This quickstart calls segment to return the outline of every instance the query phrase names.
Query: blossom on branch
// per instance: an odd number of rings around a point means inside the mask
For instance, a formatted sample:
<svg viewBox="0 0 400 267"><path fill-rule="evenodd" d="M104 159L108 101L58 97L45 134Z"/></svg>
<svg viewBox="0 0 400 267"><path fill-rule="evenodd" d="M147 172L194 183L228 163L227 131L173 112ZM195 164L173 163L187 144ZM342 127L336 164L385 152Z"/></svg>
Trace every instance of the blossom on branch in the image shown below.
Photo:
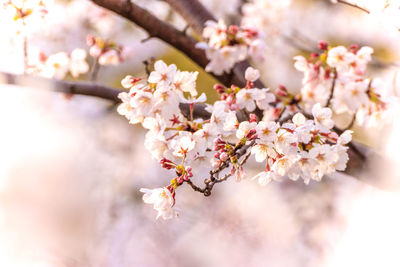
<svg viewBox="0 0 400 267"><path fill-rule="evenodd" d="M220 75L224 73L230 73L231 70L236 63L249 58L260 61L263 60L263 56L265 47L261 34L255 29L248 27L241 27L234 25L227 26L223 20L219 20L218 22L212 21L207 21L204 28L203 33L204 42L199 42L196 46L197 48L204 49L207 57L210 61L206 67L206 72L212 72L217 75ZM254 78L257 74L253 74Z"/></svg>

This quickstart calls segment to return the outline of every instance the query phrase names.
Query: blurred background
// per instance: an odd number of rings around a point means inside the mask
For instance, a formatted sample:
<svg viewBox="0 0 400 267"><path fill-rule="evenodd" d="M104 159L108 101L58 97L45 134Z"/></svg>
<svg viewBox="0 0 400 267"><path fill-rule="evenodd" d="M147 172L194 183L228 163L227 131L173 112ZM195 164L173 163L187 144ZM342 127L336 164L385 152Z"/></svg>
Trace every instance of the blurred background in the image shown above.
<svg viewBox="0 0 400 267"><path fill-rule="evenodd" d="M139 125L129 125L108 101L82 96L66 97L47 88L0 85L0 266L9 267L41 266L46 267L94 266L98 267L153 266L394 266L400 266L399 244L400 240L400 195L389 188L381 190L339 173L318 183L284 182L261 187L256 181L235 182L230 180L216 187L208 199L186 187L178 188L177 201L180 217L170 221L155 220L156 212L142 201L139 187L160 187L171 179L171 173L160 168L143 145L145 131ZM293 67L293 56L315 51L321 39L333 45L367 45L375 48L374 58L369 70L369 76L382 78L397 96L400 88L399 63L400 33L398 29L400 17L380 12L368 14L352 7L320 0L252 0L248 1L230 0L223 1L201 0L215 15L232 23L240 23L259 27L266 37L268 48L265 63L256 65L261 71L262 79L271 89L283 83L291 91L300 90L302 76ZM120 88L120 80L128 74L145 77L143 61L153 58L176 64L180 70L200 70L197 86L199 92L206 92L211 103L217 96L212 89L215 80L174 49L155 39L141 42L147 36L141 29L87 1L69 1L49 0L46 20L25 30L0 12L0 50L0 70L19 74L23 69L23 35L28 37L28 54L33 57L42 51L48 54L63 51L70 52L77 47L87 49L85 39L87 34L109 38L132 49L132 56L118 66L100 68L98 82ZM400 125L398 119L375 128L356 128L355 139L398 161ZM139 4L180 29L185 28L186 23L161 0L134 0ZM386 1L364 1L369 10L380 10ZM380 180L397 172L396 168L392 170L382 169ZM251 161L249 175L260 171ZM202 174L198 174L197 180L202 182ZM337 118L338 123L349 118Z"/></svg>

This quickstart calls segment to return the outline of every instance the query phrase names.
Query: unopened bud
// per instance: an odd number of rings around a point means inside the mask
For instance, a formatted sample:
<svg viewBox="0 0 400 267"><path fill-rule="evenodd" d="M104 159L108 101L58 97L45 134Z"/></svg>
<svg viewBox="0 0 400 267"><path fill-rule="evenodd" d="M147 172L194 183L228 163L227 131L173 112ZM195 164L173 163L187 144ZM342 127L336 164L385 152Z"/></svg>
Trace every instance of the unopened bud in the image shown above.
<svg viewBox="0 0 400 267"><path fill-rule="evenodd" d="M279 86L275 91L276 94L283 97L286 97L288 94L286 87L282 85L279 85Z"/></svg>
<svg viewBox="0 0 400 267"><path fill-rule="evenodd" d="M354 53L358 51L359 47L359 45L357 44L352 44L349 48L350 51L354 52Z"/></svg>
<svg viewBox="0 0 400 267"><path fill-rule="evenodd" d="M217 91L217 93L221 94L225 92L225 87L219 84L215 84L213 88Z"/></svg>
<svg viewBox="0 0 400 267"><path fill-rule="evenodd" d="M250 113L250 123L253 122L257 122L257 118L256 114L252 113L251 115Z"/></svg>
<svg viewBox="0 0 400 267"><path fill-rule="evenodd" d="M88 46L92 46L94 45L96 41L95 42L95 38L94 36L89 34L88 36L87 34L86 41L86 42Z"/></svg>
<svg viewBox="0 0 400 267"><path fill-rule="evenodd" d="M247 133L246 138L249 138L247 139L252 140L256 138L257 138L256 131L256 129L252 129Z"/></svg>
<svg viewBox="0 0 400 267"><path fill-rule="evenodd" d="M176 167L177 165L171 161L165 158L162 158L160 161L161 166L166 169L172 169Z"/></svg>
<svg viewBox="0 0 400 267"><path fill-rule="evenodd" d="M217 151L223 149L226 143L226 142L220 139L221 138L216 138L214 141L214 150Z"/></svg>
<svg viewBox="0 0 400 267"><path fill-rule="evenodd" d="M239 28L238 26L234 25L230 25L228 29L229 32L234 35L238 32Z"/></svg>
<svg viewBox="0 0 400 267"><path fill-rule="evenodd" d="M320 41L319 44L319 48L320 50L324 50L324 51L328 49L328 43L325 41Z"/></svg>

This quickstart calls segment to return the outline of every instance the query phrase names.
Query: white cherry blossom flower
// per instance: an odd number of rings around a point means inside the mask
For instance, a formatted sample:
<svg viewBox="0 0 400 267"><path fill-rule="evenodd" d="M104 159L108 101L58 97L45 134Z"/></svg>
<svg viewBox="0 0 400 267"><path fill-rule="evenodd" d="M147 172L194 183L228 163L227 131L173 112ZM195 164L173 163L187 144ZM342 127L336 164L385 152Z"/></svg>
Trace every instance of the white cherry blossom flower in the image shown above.
<svg viewBox="0 0 400 267"><path fill-rule="evenodd" d="M280 128L277 134L277 137L275 141L275 148L278 153L285 155L295 155L298 149L297 143L298 139L296 135L282 128Z"/></svg>
<svg viewBox="0 0 400 267"><path fill-rule="evenodd" d="M143 120L142 125L142 126L150 131L148 132L156 136L163 136L166 126L164 120L159 116L155 117L147 117Z"/></svg>
<svg viewBox="0 0 400 267"><path fill-rule="evenodd" d="M372 55L374 51L373 48L366 46L362 46L357 52L355 57L357 65L366 65L370 60L371 62L371 55Z"/></svg>
<svg viewBox="0 0 400 267"><path fill-rule="evenodd" d="M261 121L256 126L257 135L259 139L259 142L265 143L274 142L277 136L277 131L279 127L279 124L273 121L267 121L269 122Z"/></svg>
<svg viewBox="0 0 400 267"><path fill-rule="evenodd" d="M236 112L232 111L230 111L226 117L223 126L223 130L228 132L236 130L239 125L238 118L237 120Z"/></svg>
<svg viewBox="0 0 400 267"><path fill-rule="evenodd" d="M158 213L156 218L162 217L164 219L170 219L177 216L177 212L173 208L175 200L171 193L167 188L163 187L164 188L157 188L153 189L141 188L140 192L144 193L143 197L143 201L147 204L153 204L153 207Z"/></svg>
<svg viewBox="0 0 400 267"><path fill-rule="evenodd" d="M258 89L241 89L236 95L236 103L239 109L245 109L250 112L254 111L256 107L256 100L262 100L266 97L263 91Z"/></svg>
<svg viewBox="0 0 400 267"><path fill-rule="evenodd" d="M87 62L86 63L87 52L83 49L82 49L76 48L78 49L74 49L71 53L70 60L70 67L69 65L71 75L76 78L77 77L82 74L87 73L89 70L89 66Z"/></svg>
<svg viewBox="0 0 400 267"><path fill-rule="evenodd" d="M351 130L347 130L345 131L340 135L338 140L338 144L343 145L345 145L352 141L352 135L353 131Z"/></svg>
<svg viewBox="0 0 400 267"><path fill-rule="evenodd" d="M315 121L318 128L321 132L328 132L334 125L334 123L331 118L332 114L332 113L331 109L327 108L322 108L320 104L321 103L318 103L314 105L312 109L312 113L314 117L314 121Z"/></svg>
<svg viewBox="0 0 400 267"><path fill-rule="evenodd" d="M269 157L275 158L277 155L276 151L274 149L274 144L272 143L259 143L251 148L251 154L255 155L255 158L257 162L262 162L264 161Z"/></svg>
<svg viewBox="0 0 400 267"><path fill-rule="evenodd" d="M168 86L172 83L177 69L176 65L172 64L168 66L166 63L161 60L159 60L155 62L154 66L155 70L151 72L149 77L148 80L149 83L153 83L157 84L157 88Z"/></svg>
<svg viewBox="0 0 400 267"><path fill-rule="evenodd" d="M331 48L328 53L327 62L328 65L332 67L336 68L340 71L349 69L349 64L351 64L355 59L355 55L351 52L347 50L348 49L343 46L336 46L338 47Z"/></svg>
<svg viewBox="0 0 400 267"><path fill-rule="evenodd" d="M292 161L287 156L283 156L283 157L278 158L274 164L272 165L271 170L275 172L276 174L280 176L284 176L289 170L292 164Z"/></svg>
<svg viewBox="0 0 400 267"><path fill-rule="evenodd" d="M218 133L216 127L211 123L206 123L202 125L202 129L198 130L192 135L197 137L194 139L198 140L198 137L202 138L206 141L207 147L208 148L212 148L214 139L216 138Z"/></svg>
<svg viewBox="0 0 400 267"><path fill-rule="evenodd" d="M170 119L171 118L175 115L181 114L180 113L179 104L181 100L180 96L177 91L171 90L167 88L163 87L161 87L155 91L153 95L154 97L154 111L160 114L162 118Z"/></svg>
<svg viewBox="0 0 400 267"><path fill-rule="evenodd" d="M266 186L268 184L272 181L280 181L280 179L274 172L270 171L265 171L258 173L258 174L251 178L251 180L255 180L257 179L259 184L262 186Z"/></svg>
<svg viewBox="0 0 400 267"><path fill-rule="evenodd" d="M335 170L340 171L344 171L346 168L349 157L347 152L348 148L344 146L340 145L337 145L333 147L337 155L337 159L338 158L336 162L334 162L333 166Z"/></svg>
<svg viewBox="0 0 400 267"><path fill-rule="evenodd" d="M269 92L269 89L265 88L263 89L255 89L258 90L257 94L256 103L259 109L260 108L262 110L266 110L270 108L271 108L271 103L275 102L276 98L274 94Z"/></svg>
<svg viewBox="0 0 400 267"><path fill-rule="evenodd" d="M203 33L203 37L209 39L209 44L212 46L216 47L220 47L222 42L226 39L226 33L227 27L224 21L220 19L218 22L217 22L210 20L205 23L206 28L205 26Z"/></svg>
<svg viewBox="0 0 400 267"><path fill-rule="evenodd" d="M62 79L65 77L69 70L70 59L67 53L63 52L60 52L49 56L46 61L43 69L41 73L44 77L49 78Z"/></svg>
<svg viewBox="0 0 400 267"><path fill-rule="evenodd" d="M144 144L146 149L150 152L153 159L159 160L164 157L165 157L168 152L169 147L167 142L164 137L159 135L155 135L151 132L147 132Z"/></svg>
<svg viewBox="0 0 400 267"><path fill-rule="evenodd" d="M260 75L259 70L255 69L251 67L248 67L245 72L245 79L249 81L253 82L259 79Z"/></svg>
<svg viewBox="0 0 400 267"><path fill-rule="evenodd" d="M134 96L130 99L130 105L137 110L139 114L142 114L142 116L146 116L150 115L153 110L154 106L154 98L152 93L141 90L138 90Z"/></svg>
<svg viewBox="0 0 400 267"><path fill-rule="evenodd" d="M174 76L173 83L175 87L175 89L185 92L189 92L192 97L196 97L198 93L196 89L196 82L198 74L198 71L194 72L182 71L177 70Z"/></svg>
<svg viewBox="0 0 400 267"><path fill-rule="evenodd" d="M122 101L122 103L118 106L117 111L120 115L124 116L128 119L130 124L134 124L139 123L143 120L143 115L142 117L139 113L138 115L138 110L133 108L130 103L131 98L128 93L124 92L123 92L118 95L118 96Z"/></svg>
<svg viewBox="0 0 400 267"><path fill-rule="evenodd" d="M133 86L134 86L134 84L135 78L133 76L129 75L127 75L123 80L122 78L121 84L124 88L129 89Z"/></svg>
<svg viewBox="0 0 400 267"><path fill-rule="evenodd" d="M312 148L309 152L309 157L317 160L319 164L316 166L319 172L321 177L326 173L330 173L335 170L333 165L338 159L338 154L332 149L330 145L326 144L322 144L324 145L317 145Z"/></svg>
<svg viewBox="0 0 400 267"><path fill-rule="evenodd" d="M255 129L257 124L254 122L250 123L249 121L244 121L240 123L238 128L236 132L236 137L240 139L241 139L247 136L250 131L251 130Z"/></svg>
<svg viewBox="0 0 400 267"><path fill-rule="evenodd" d="M192 134L188 132L181 132L178 136L174 138L170 141L169 146L172 150L173 151L173 155L177 157L183 157L190 151L195 148L196 143L193 138Z"/></svg>
<svg viewBox="0 0 400 267"><path fill-rule="evenodd" d="M120 64L121 61L118 52L115 50L111 49L101 54L98 59L99 64L102 65L106 66L109 65L116 65Z"/></svg>

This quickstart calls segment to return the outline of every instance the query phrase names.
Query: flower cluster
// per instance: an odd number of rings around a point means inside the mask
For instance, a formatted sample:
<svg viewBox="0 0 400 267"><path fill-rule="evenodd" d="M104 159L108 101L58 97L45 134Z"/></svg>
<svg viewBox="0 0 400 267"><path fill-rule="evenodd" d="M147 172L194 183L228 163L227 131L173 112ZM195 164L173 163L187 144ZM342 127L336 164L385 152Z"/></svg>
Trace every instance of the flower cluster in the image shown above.
<svg viewBox="0 0 400 267"><path fill-rule="evenodd" d="M310 111L313 106L318 103L324 106L330 106L335 113L347 113L355 115L359 124L371 124L381 117L386 109L389 101L385 93L383 84L380 80L365 77L366 68L371 59L373 49L367 46L359 48L356 44L347 48L343 46L329 47L326 42L321 42L319 47L322 52L320 54L312 53L309 59L299 56L295 56L295 68L304 73L301 91L301 100L306 111Z"/></svg>
<svg viewBox="0 0 400 267"><path fill-rule="evenodd" d="M126 60L130 55L130 50L126 47L117 44L111 41L103 39L99 37L95 37L89 34L86 39L87 44L89 47L89 54L97 60L100 65L117 65Z"/></svg>
<svg viewBox="0 0 400 267"><path fill-rule="evenodd" d="M82 74L87 73L89 69L89 65L86 61L87 54L85 50L77 48L72 51L71 54L64 52L60 52L47 56L41 53L36 63L34 64L30 64L27 71L47 78L63 79L68 73L68 72L75 78Z"/></svg>
<svg viewBox="0 0 400 267"><path fill-rule="evenodd" d="M348 130L339 136L335 132L331 130L334 124L331 118L332 113L329 108L321 108L320 104L316 104L312 109L313 119L308 121L303 114L298 113L293 116L291 123L284 123L281 125L273 121L266 122L262 121L253 126L258 136L257 143L251 151L255 156L257 162L266 162L266 166L265 171L259 173L254 178L258 180L261 185L265 185L273 180L280 180L286 176L293 180L302 178L306 184L311 180L320 181L323 176L330 174L338 170L343 171L348 160L347 149L345 145L351 141L351 135L352 131ZM241 127L244 122L238 127Z"/></svg>
<svg viewBox="0 0 400 267"><path fill-rule="evenodd" d="M233 176L239 181L247 177L242 166L250 155L254 154L257 162L266 162L266 170L256 176L262 184L285 177L295 180L301 177L307 183L312 179L318 181L325 175L345 168L348 158L346 145L351 139L351 131L347 131L339 136L331 130L334 124L331 118L332 113L329 108L323 108L318 104L313 107L313 120L308 120L300 112L294 116L291 123L280 123L271 118L271 113L282 112L277 106L282 105L282 97L277 97L267 89L255 88L253 82L259 78L259 71L252 68L247 69L245 75L247 83L243 89L233 85L228 88L218 84L213 87L220 95L220 100L211 105L206 105L207 116L197 116L196 107L205 107L198 103L206 100L204 94L197 98L196 81L198 72L179 71L175 65L168 65L161 61L157 61L147 80L128 76L122 80L123 87L130 90L119 95L122 102L118 108L118 112L126 117L132 124L141 123L144 128L148 129L145 140L145 146L150 152L153 158L159 160L162 167L168 170L174 170L176 177L172 179L168 186L151 190L143 189L145 202L154 205L159 217L170 218L176 214L173 208L175 201L175 190L184 183L188 183L196 190L208 195L211 184ZM200 173L201 168L207 168L213 176L223 170L227 171L222 178L212 176L206 183L204 190L194 185L192 179L193 173ZM183 112L185 106L188 112ZM255 113L259 114L259 119Z"/></svg>
<svg viewBox="0 0 400 267"><path fill-rule="evenodd" d="M206 50L206 56L210 61L206 67L206 71L219 75L223 74L224 72L229 73L235 64L250 57L256 60L263 60L263 56L265 48L265 45L260 33L255 29L247 27L241 27L234 25L227 26L221 19L217 22L213 21L207 21L206 26L203 31L203 38L208 42L201 42L196 45L196 47Z"/></svg>

